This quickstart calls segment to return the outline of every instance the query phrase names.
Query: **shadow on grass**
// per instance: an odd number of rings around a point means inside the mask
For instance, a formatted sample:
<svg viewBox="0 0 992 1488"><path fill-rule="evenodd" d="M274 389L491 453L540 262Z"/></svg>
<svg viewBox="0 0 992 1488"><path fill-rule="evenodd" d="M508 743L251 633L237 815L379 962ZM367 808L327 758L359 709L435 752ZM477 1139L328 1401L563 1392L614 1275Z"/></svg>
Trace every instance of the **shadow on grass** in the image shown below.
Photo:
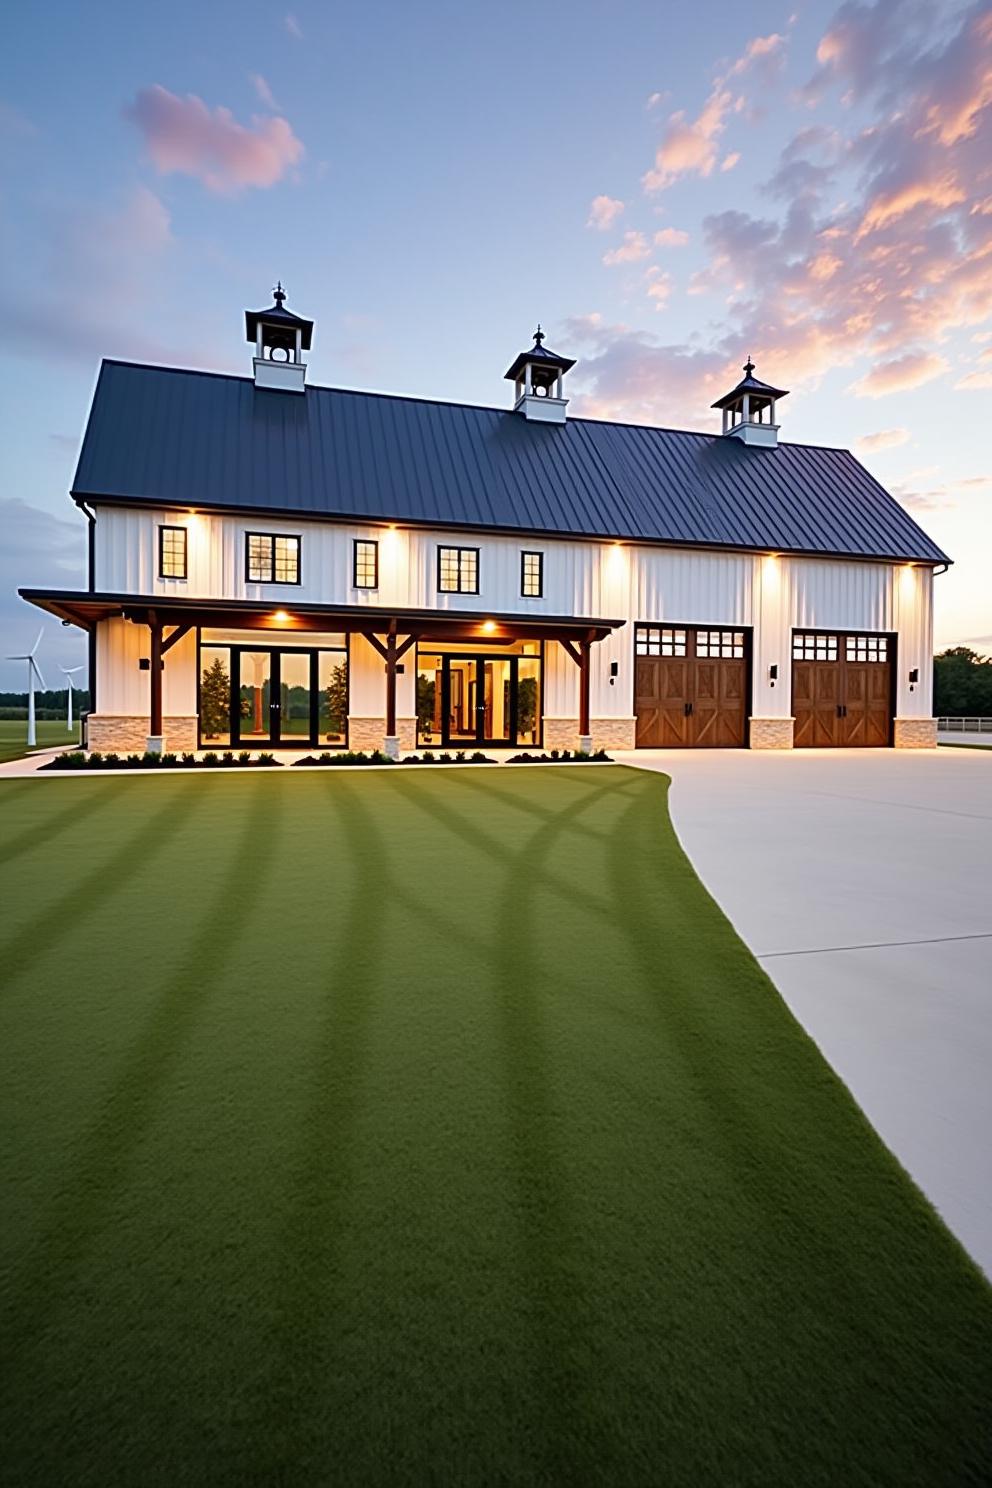
<svg viewBox="0 0 992 1488"><path fill-rule="evenodd" d="M217 891L206 902L184 956L163 984L155 1006L101 1102L97 1117L77 1143L66 1189L42 1223L26 1271L9 1290L13 1301L4 1342L11 1358L45 1340L46 1320L63 1304L78 1263L86 1257L128 1179L129 1165L157 1111L163 1086L181 1065L197 1019L245 921L259 908L276 851L281 821L261 780L250 784L251 797L227 850L223 876ZM174 796L122 845L110 866L99 871L115 887L133 866L133 852L141 850L146 864L175 836L200 800L198 792L187 788ZM268 851L259 853L256 845L264 838ZM80 912L93 908L91 899Z"/></svg>

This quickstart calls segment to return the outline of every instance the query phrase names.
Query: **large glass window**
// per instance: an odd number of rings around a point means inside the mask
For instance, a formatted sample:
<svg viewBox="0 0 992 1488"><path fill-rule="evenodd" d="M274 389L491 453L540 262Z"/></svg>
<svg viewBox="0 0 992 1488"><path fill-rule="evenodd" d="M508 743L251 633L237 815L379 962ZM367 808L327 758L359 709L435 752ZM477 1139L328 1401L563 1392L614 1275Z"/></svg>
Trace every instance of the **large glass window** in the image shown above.
<svg viewBox="0 0 992 1488"><path fill-rule="evenodd" d="M418 652L416 684L416 704L418 735L418 743L428 747L441 742L442 719L442 660L440 655L434 652Z"/></svg>
<svg viewBox="0 0 992 1488"><path fill-rule="evenodd" d="M229 747L231 739L231 689L230 650L226 647L202 646L200 652L200 694L199 701L200 739L203 748Z"/></svg>
<svg viewBox="0 0 992 1488"><path fill-rule="evenodd" d="M473 548L438 546L438 590L442 592L478 594L479 590L479 549Z"/></svg>
<svg viewBox="0 0 992 1488"><path fill-rule="evenodd" d="M374 540L354 540L354 570L353 581L354 587L364 589L376 589L378 585L378 542Z"/></svg>
<svg viewBox="0 0 992 1488"><path fill-rule="evenodd" d="M521 657L518 662L517 709L516 732L518 746L535 746L539 744L541 733L541 663L539 657Z"/></svg>
<svg viewBox="0 0 992 1488"><path fill-rule="evenodd" d="M300 584L300 537L255 533L246 533L246 578L248 582Z"/></svg>
<svg viewBox="0 0 992 1488"><path fill-rule="evenodd" d="M322 651L319 655L319 708L318 713L319 745L344 745L347 735L348 687L348 666L346 654Z"/></svg>
<svg viewBox="0 0 992 1488"><path fill-rule="evenodd" d="M184 527L159 525L159 577L166 578L187 579L187 532Z"/></svg>

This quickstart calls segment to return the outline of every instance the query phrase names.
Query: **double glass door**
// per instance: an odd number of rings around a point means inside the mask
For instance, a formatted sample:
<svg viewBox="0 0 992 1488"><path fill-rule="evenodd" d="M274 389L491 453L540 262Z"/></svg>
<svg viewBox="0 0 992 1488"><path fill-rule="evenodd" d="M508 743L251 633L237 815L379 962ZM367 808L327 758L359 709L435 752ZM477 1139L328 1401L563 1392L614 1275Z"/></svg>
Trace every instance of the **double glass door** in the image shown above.
<svg viewBox="0 0 992 1488"><path fill-rule="evenodd" d="M445 655L441 660L441 715L443 743L448 746L483 745L511 747L521 743L534 743L538 736L538 662L536 658L500 655Z"/></svg>
<svg viewBox="0 0 992 1488"><path fill-rule="evenodd" d="M346 703L346 657L342 654L327 651L232 647L231 730L232 746L255 748L268 746L299 747L344 743Z"/></svg>

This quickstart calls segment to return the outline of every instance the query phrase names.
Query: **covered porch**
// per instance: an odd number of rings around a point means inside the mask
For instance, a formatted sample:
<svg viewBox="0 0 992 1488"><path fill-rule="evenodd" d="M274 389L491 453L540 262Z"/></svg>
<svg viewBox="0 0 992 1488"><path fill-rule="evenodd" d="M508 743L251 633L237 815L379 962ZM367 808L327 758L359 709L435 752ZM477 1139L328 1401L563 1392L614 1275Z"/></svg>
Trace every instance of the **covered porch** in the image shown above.
<svg viewBox="0 0 992 1488"><path fill-rule="evenodd" d="M262 601L210 600L25 589L22 596L61 619L90 631L92 711L87 722L87 747L118 751L213 748L325 748L380 749L393 757L420 747L573 748L624 747L625 719L599 733L591 708L595 647L625 622L599 618L349 606L298 605L282 610Z"/></svg>

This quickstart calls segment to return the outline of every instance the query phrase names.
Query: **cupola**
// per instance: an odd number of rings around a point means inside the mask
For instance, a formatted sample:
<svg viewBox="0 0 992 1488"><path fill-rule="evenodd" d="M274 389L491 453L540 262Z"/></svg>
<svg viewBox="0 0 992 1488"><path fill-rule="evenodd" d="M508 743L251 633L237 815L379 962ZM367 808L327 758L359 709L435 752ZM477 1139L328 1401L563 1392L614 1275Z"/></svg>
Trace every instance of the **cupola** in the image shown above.
<svg viewBox="0 0 992 1488"><path fill-rule="evenodd" d="M246 339L256 347L253 361L255 386L259 388L300 392L305 392L306 365L302 359L302 352L311 348L314 321L299 317L284 307L286 296L280 281L272 294L275 302L269 309L246 312Z"/></svg>
<svg viewBox="0 0 992 1488"><path fill-rule="evenodd" d="M567 399L562 395L563 376L575 365L575 361L560 356L543 345L544 334L539 323L534 336L534 344L532 348L519 354L505 374L505 378L513 382L515 389L514 411L521 413L527 418L544 422L564 424L566 417Z"/></svg>
<svg viewBox="0 0 992 1488"><path fill-rule="evenodd" d="M748 445L769 448L778 447L778 426L775 413L777 400L788 395L787 391L770 386L754 377L755 365L749 357L743 368L745 376L730 392L714 402L711 407L722 410L723 422L722 435L739 439Z"/></svg>

